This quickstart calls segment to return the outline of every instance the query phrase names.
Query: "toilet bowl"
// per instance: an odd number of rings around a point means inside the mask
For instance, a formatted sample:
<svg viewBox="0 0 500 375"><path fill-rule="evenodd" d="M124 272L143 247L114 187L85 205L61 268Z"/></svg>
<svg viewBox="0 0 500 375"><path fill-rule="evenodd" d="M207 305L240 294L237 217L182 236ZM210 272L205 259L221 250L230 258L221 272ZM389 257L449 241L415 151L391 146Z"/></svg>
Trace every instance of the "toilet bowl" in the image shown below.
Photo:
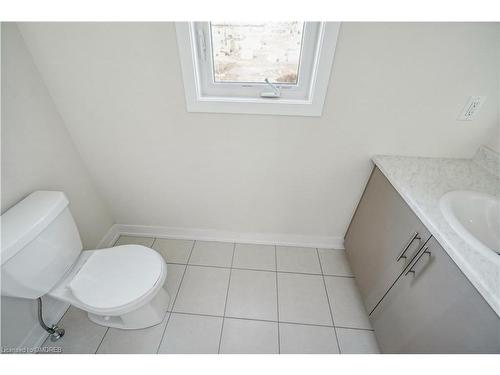
<svg viewBox="0 0 500 375"><path fill-rule="evenodd" d="M161 256L155 251L146 247L137 245L125 245L111 248L83 252L70 272L47 294L52 297L71 304L87 312L89 319L98 324L111 327L125 329L140 329L161 323L166 313L170 301L170 297L163 287L167 274L167 267Z"/></svg>
<svg viewBox="0 0 500 375"><path fill-rule="evenodd" d="M10 209L2 215L1 265L2 269L1 295L33 299L47 295L70 304L87 312L90 320L104 326L123 329L139 329L148 327L161 323L168 309L170 298L164 286L167 274L167 266L161 255L149 248L137 245L125 245L104 249L82 251L82 243L73 218L68 208L69 203L63 192L43 191L36 191Z"/></svg>

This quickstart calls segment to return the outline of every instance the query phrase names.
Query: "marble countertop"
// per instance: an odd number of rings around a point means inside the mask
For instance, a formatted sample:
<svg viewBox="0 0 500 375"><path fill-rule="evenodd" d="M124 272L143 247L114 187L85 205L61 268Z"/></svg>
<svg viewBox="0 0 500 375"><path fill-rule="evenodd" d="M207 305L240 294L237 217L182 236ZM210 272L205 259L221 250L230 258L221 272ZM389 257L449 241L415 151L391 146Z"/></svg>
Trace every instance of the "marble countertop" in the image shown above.
<svg viewBox="0 0 500 375"><path fill-rule="evenodd" d="M421 157L387 156L382 155L373 157L373 161L444 249L497 314L500 317L500 257L493 252L485 254L468 245L449 225L442 214L439 207L439 200L444 193L455 190L472 190L489 194L500 197L500 155L482 145L472 159L428 158Z"/></svg>

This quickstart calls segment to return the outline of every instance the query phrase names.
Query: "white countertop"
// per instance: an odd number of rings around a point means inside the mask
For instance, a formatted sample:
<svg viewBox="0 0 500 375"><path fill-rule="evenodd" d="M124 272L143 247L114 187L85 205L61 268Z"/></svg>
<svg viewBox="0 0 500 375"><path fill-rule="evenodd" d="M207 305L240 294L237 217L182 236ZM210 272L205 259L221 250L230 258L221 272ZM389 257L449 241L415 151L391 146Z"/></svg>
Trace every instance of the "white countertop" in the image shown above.
<svg viewBox="0 0 500 375"><path fill-rule="evenodd" d="M476 250L465 242L447 223L439 208L439 200L444 193L455 190L472 190L489 194L500 197L500 155L485 147L481 147L472 159L427 158L419 157L389 156L374 156L373 161L444 249L497 314L500 317L500 257L493 252L485 254Z"/></svg>

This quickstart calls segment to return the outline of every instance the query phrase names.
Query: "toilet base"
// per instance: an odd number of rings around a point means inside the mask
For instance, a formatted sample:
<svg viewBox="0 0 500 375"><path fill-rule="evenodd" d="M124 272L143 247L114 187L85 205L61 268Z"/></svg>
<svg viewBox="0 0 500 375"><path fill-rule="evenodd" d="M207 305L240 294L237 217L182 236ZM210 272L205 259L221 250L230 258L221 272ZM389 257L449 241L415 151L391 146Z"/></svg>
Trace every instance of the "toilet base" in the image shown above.
<svg viewBox="0 0 500 375"><path fill-rule="evenodd" d="M159 290L155 297L146 304L135 310L119 316L105 316L94 314L89 312L88 315L89 319L95 323L103 326L122 329L142 329L156 325L162 322L167 312L170 300L170 296L162 286Z"/></svg>

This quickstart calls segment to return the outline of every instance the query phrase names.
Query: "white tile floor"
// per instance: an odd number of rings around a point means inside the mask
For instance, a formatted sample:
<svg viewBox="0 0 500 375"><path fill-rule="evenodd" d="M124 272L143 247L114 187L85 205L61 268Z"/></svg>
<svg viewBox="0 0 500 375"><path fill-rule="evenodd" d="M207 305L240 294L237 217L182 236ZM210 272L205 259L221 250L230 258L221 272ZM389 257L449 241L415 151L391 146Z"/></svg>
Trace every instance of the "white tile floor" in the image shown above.
<svg viewBox="0 0 500 375"><path fill-rule="evenodd" d="M294 353L379 353L376 341L343 250L320 249L163 239L121 236L115 245L134 243L151 247L161 253L168 264L168 274L165 286L171 296L169 310L161 324L147 329L127 331L102 327L91 322L83 311L70 307L60 322L67 334L58 343L46 342L46 346L61 346L63 353Z"/></svg>

